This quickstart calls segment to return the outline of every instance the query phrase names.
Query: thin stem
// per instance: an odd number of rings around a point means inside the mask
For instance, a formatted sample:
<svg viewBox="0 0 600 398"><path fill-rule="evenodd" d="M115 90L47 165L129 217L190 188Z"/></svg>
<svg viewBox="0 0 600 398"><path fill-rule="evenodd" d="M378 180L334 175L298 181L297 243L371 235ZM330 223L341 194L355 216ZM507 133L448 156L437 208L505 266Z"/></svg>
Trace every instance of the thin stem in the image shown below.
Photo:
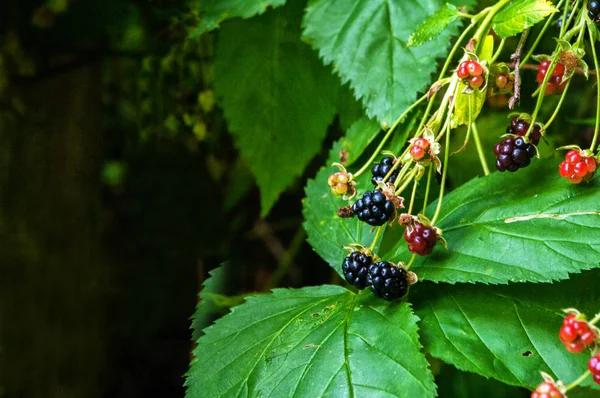
<svg viewBox="0 0 600 398"><path fill-rule="evenodd" d="M600 129L600 74L596 74L597 85L597 96L596 117L594 134L590 148L591 151L594 152L596 148L596 145L598 140L598 136ZM595 70L598 71L599 69L599 64L595 48L595 44L591 41L592 33L588 25L588 32L590 36L590 40Z"/></svg>
<svg viewBox="0 0 600 398"><path fill-rule="evenodd" d="M488 12L474 36L477 42L476 41L475 54L479 53L480 46L483 41L482 39L488 32L493 19L497 12L506 4L511 0L501 0L490 8Z"/></svg>
<svg viewBox="0 0 600 398"><path fill-rule="evenodd" d="M413 160L411 157L403 166L403 167L399 174L396 178L394 185L396 189L400 184L410 169L410 165L412 164Z"/></svg>
<svg viewBox="0 0 600 398"><path fill-rule="evenodd" d="M542 129L545 130L549 127L558 114L563 102L569 87L572 80L570 78L566 85L557 105L552 115L549 120L545 123Z"/></svg>
<svg viewBox="0 0 600 398"><path fill-rule="evenodd" d="M396 190L395 194L398 195L404 191L404 190L410 183L415 176L417 172L417 168L416 167L412 169L406 180L402 186Z"/></svg>
<svg viewBox="0 0 600 398"><path fill-rule="evenodd" d="M423 209L421 213L424 214L426 213L426 209L428 204L428 200L431 182L431 180L433 172L433 165L430 165L429 168L427 180L427 184L424 199Z"/></svg>
<svg viewBox="0 0 600 398"><path fill-rule="evenodd" d="M545 32L551 23L552 22L552 18L547 18L547 19L542 29L539 33L536 39L526 55L521 60L522 64L526 63L528 59L532 56L534 52L542 38ZM561 0L557 5L558 6L555 7L560 8L564 1L565 0Z"/></svg>
<svg viewBox="0 0 600 398"><path fill-rule="evenodd" d="M588 322L589 324L593 325L599 321L600 321L600 313L599 313L595 315L593 319Z"/></svg>
<svg viewBox="0 0 600 398"><path fill-rule="evenodd" d="M427 95L425 94L416 101L400 115L392 126L388 130L380 143L377 148L374 152L371 157L363 166L359 171L354 174L354 177L358 177L366 170L367 170L378 155L382 148L385 143L395 129L401 122L406 115L422 102L427 99Z"/></svg>
<svg viewBox="0 0 600 398"><path fill-rule="evenodd" d="M432 225L434 225L440 213L442 205L445 188L446 179L448 167L448 163L450 148L450 125L448 122L447 126L445 150L442 178L439 196L438 201L434 215L431 221Z"/></svg>
<svg viewBox="0 0 600 398"><path fill-rule="evenodd" d="M475 16L471 14L466 13L462 13L460 12L459 11L458 16L461 17L472 19L476 17Z"/></svg>
<svg viewBox="0 0 600 398"><path fill-rule="evenodd" d="M505 39L502 39L499 45L491 59L489 63L492 64L495 62L501 53L505 44Z"/></svg>
<svg viewBox="0 0 600 398"><path fill-rule="evenodd" d="M490 172L485 158L485 154L481 144L479 133L475 123L474 122L470 125L473 131L473 135L476 147L479 157L484 173L486 176L490 174Z"/></svg>
<svg viewBox="0 0 600 398"><path fill-rule="evenodd" d="M513 109L516 104L520 99L520 66L521 62L520 59L522 51L530 30L526 29L522 34L515 52L511 55L511 59L514 63L514 71L515 75L514 88L514 93L509 100L509 109Z"/></svg>
<svg viewBox="0 0 600 398"><path fill-rule="evenodd" d="M414 181L413 190L412 190L410 202L408 210L408 214L411 214L416 194L416 193L418 182L417 178L415 178Z"/></svg>
<svg viewBox="0 0 600 398"><path fill-rule="evenodd" d="M568 25L567 20L567 15L569 7L569 2L567 2L563 10L561 17L561 28L559 33L559 37L562 37L565 33Z"/></svg>
<svg viewBox="0 0 600 398"><path fill-rule="evenodd" d="M566 391L568 391L581 384L591 373L588 369L584 374L583 374L576 380L568 386L566 387Z"/></svg>
<svg viewBox="0 0 600 398"><path fill-rule="evenodd" d="M417 255L415 254L414 253L411 257L410 261L409 261L405 267L406 271L407 270L411 267L415 260Z"/></svg>
<svg viewBox="0 0 600 398"><path fill-rule="evenodd" d="M378 228L377 226L377 231L375 236L369 248L370 251L373 252L377 243L380 238L382 234L384 229L385 229L384 226L379 226Z"/></svg>

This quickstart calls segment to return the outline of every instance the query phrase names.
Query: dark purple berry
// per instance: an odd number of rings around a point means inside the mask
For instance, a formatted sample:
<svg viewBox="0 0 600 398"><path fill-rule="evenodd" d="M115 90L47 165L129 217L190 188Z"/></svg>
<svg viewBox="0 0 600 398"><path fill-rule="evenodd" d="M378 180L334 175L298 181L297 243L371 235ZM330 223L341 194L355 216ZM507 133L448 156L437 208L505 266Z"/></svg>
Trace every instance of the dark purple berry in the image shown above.
<svg viewBox="0 0 600 398"><path fill-rule="evenodd" d="M409 252L423 256L431 253L437 241L437 234L435 229L430 226L426 226L420 222L416 221L414 225L407 228L404 233L404 237L408 245Z"/></svg>
<svg viewBox="0 0 600 398"><path fill-rule="evenodd" d="M525 138L518 136L516 139L511 137L506 138L499 142L494 148L494 152L496 156L496 168L503 173L505 171L514 172L521 168L527 167L531 163L531 159L536 153L535 145L526 141Z"/></svg>
<svg viewBox="0 0 600 398"><path fill-rule="evenodd" d="M342 264L342 271L347 282L359 289L364 289L366 286L368 270L369 266L372 265L373 261L371 257L359 251L356 251L349 254L344 260Z"/></svg>
<svg viewBox="0 0 600 398"><path fill-rule="evenodd" d="M403 297L407 294L409 285L407 272L402 268L400 268L386 261L382 261L371 265L369 268L367 278L367 284L375 296L382 298L389 301L399 299Z"/></svg>
<svg viewBox="0 0 600 398"><path fill-rule="evenodd" d="M371 170L372 174L372 183L376 186L378 181L382 181L392 168L394 164L394 159L391 157L384 157L381 161L373 166ZM392 173L389 178L386 182L394 183L402 166L398 166Z"/></svg>
<svg viewBox="0 0 600 398"><path fill-rule="evenodd" d="M392 202L388 200L380 190L366 191L362 198L358 199L352 206L352 210L361 221L373 226L379 226L384 224L391 219L395 212L395 208Z"/></svg>

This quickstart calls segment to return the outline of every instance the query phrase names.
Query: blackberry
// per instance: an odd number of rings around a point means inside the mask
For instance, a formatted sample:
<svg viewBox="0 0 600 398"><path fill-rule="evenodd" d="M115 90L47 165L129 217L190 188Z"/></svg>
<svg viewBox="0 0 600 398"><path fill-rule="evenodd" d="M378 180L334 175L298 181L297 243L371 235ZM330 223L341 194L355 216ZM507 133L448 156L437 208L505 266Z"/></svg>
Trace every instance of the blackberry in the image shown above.
<svg viewBox="0 0 600 398"><path fill-rule="evenodd" d="M359 220L373 226L379 226L384 224L391 219L395 212L395 208L392 202L388 200L384 194L379 190L365 192L363 196L352 205L352 210Z"/></svg>
<svg viewBox="0 0 600 398"><path fill-rule="evenodd" d="M558 18L557 22L556 23L556 31L560 31L562 27L563 19L563 14L561 13ZM569 19L571 15L571 11L567 12L565 23L566 22L569 20Z"/></svg>
<svg viewBox="0 0 600 398"><path fill-rule="evenodd" d="M390 157L384 157L381 161L373 166L371 170L372 174L372 180L373 185L377 186L378 181L383 181L384 178L392 168L394 164L394 158ZM401 167L397 167L392 173L387 181L387 182L394 183L399 173Z"/></svg>
<svg viewBox="0 0 600 398"><path fill-rule="evenodd" d="M594 21L598 22L600 19L600 2L596 0L589 0L587 4L588 14L589 18Z"/></svg>
<svg viewBox="0 0 600 398"><path fill-rule="evenodd" d="M495 146L494 151L497 158L496 163L496 168L501 172L507 171L514 172L521 168L527 167L531 163L531 159L536 155L536 147L532 143L527 143L523 137L509 137L504 139Z"/></svg>
<svg viewBox="0 0 600 398"><path fill-rule="evenodd" d="M342 270L347 282L359 289L364 289L366 285L367 274L369 266L373 264L373 261L371 257L359 251L354 251L345 258L342 264Z"/></svg>
<svg viewBox="0 0 600 398"><path fill-rule="evenodd" d="M404 234L404 237L408 244L408 248L410 252L423 256L430 254L435 246L437 239L437 232L432 226L426 226L420 222L416 221L413 228L407 228Z"/></svg>
<svg viewBox="0 0 600 398"><path fill-rule="evenodd" d="M506 133L520 136L524 136L529 128L530 124L528 121L516 117L511 120L511 125L507 128ZM541 138L541 128L537 123L533 128L529 136L530 141L537 146Z"/></svg>
<svg viewBox="0 0 600 398"><path fill-rule="evenodd" d="M401 298L407 294L409 285L408 280L408 275L405 269L396 266L386 261L381 261L370 266L368 271L367 280L367 284L375 296L382 298L389 301Z"/></svg>

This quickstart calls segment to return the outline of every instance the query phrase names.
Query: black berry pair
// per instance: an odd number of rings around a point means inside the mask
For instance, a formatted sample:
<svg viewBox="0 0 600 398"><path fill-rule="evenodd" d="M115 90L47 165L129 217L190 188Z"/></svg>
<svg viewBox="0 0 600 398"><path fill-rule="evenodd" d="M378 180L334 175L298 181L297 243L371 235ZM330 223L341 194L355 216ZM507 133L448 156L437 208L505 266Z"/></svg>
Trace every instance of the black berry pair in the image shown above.
<svg viewBox="0 0 600 398"><path fill-rule="evenodd" d="M388 173L391 171L394 164L394 158L390 157L384 157L381 161L373 166L371 170L372 174L372 180L373 185L377 186L378 182L383 180ZM394 183L397 177L400 170L401 166L394 169L387 181L387 182Z"/></svg>
<svg viewBox="0 0 600 398"><path fill-rule="evenodd" d="M368 286L375 296L389 301L399 299L403 297L407 294L409 285L408 278L408 274L406 270L386 261L382 261L374 263L371 257L359 251L354 251L343 260L342 269L346 281L359 289L363 289Z"/></svg>
<svg viewBox="0 0 600 398"><path fill-rule="evenodd" d="M531 163L531 159L536 155L536 148L533 144L529 143L522 137L515 138L513 137L509 137L504 139L494 147L494 152L497 158L496 161L496 168L501 172L507 171L514 172L521 168L525 168Z"/></svg>
<svg viewBox="0 0 600 398"><path fill-rule="evenodd" d="M352 210L359 220L373 226L381 226L390 220L395 213L395 206L381 191L376 189L372 191L368 191L364 193L362 198L358 199L352 206Z"/></svg>
<svg viewBox="0 0 600 398"><path fill-rule="evenodd" d="M517 117L512 119L510 127L507 127L506 133L523 137L527 132L531 124L526 120ZM538 145L542 135L540 124L535 124L529 136L529 140L535 145Z"/></svg>

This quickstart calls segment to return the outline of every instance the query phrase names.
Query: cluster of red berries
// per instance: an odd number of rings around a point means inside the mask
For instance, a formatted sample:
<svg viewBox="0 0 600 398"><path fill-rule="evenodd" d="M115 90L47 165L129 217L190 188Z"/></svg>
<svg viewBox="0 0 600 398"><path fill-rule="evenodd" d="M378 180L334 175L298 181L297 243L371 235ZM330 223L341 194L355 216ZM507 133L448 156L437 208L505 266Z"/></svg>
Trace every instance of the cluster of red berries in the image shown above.
<svg viewBox="0 0 600 398"><path fill-rule="evenodd" d="M559 94L563 92L566 85L566 81L562 82L563 75L565 71L565 67L562 63L557 63L549 79L545 90L544 95ZM537 82L541 85L545 77L549 67L552 61L546 60L539 64L536 78Z"/></svg>
<svg viewBox="0 0 600 398"><path fill-rule="evenodd" d="M408 248L411 253L417 254L423 256L430 254L435 246L437 241L438 236L436 230L431 226L427 226L415 220L414 226L408 226L404 233L404 238L408 244Z"/></svg>
<svg viewBox="0 0 600 398"><path fill-rule="evenodd" d="M593 329L591 329L586 321L582 320L577 320L575 314L570 314L564 318L563 325L559 333L559 338L569 352L574 353L580 353L584 351L586 347L587 347L594 343L597 337Z"/></svg>
<svg viewBox="0 0 600 398"><path fill-rule="evenodd" d="M511 91L513 88L514 84L514 80L509 76L506 74L503 73L496 75L495 82L496 86L500 89L507 91Z"/></svg>
<svg viewBox="0 0 600 398"><path fill-rule="evenodd" d="M483 74L484 71L482 66L478 62L470 60L468 60L460 63L456 73L459 78L472 89L476 89L480 87L484 84L485 80Z"/></svg>
<svg viewBox="0 0 600 398"><path fill-rule="evenodd" d="M410 149L410 155L415 161L419 161L427 155L430 145L429 141L425 138L419 138L414 141Z"/></svg>
<svg viewBox="0 0 600 398"><path fill-rule="evenodd" d="M592 374L594 382L595 382L600 385L600 354L596 354L595 356L591 357L589 361L588 362L588 368L589 370Z"/></svg>
<svg viewBox="0 0 600 398"><path fill-rule="evenodd" d="M537 386L536 390L531 394L531 398L564 398L565 396L556 386L553 382L545 381Z"/></svg>
<svg viewBox="0 0 600 398"><path fill-rule="evenodd" d="M559 164L559 172L561 176L567 178L572 184L578 184L583 181L587 181L592 178L593 174L597 168L597 161L592 157L586 157L579 151L575 150L571 150L566 153L564 161Z"/></svg>

